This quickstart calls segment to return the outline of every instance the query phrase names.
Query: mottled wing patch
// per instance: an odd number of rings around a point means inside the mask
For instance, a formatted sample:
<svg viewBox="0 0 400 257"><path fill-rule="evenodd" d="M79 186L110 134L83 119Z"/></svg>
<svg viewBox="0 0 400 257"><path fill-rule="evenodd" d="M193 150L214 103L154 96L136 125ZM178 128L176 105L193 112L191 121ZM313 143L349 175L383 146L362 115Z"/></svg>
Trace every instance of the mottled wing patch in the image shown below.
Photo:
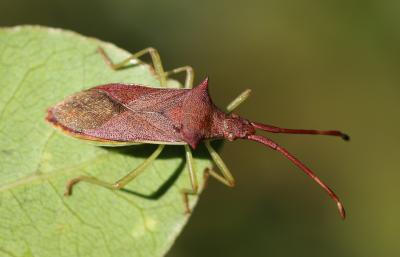
<svg viewBox="0 0 400 257"><path fill-rule="evenodd" d="M87 129L94 129L99 127L111 119L124 111L124 108L119 104L111 100L104 92L90 90L80 92L68 97L64 100L49 110L49 115L48 120L57 125L61 125L69 130L80 133Z"/></svg>

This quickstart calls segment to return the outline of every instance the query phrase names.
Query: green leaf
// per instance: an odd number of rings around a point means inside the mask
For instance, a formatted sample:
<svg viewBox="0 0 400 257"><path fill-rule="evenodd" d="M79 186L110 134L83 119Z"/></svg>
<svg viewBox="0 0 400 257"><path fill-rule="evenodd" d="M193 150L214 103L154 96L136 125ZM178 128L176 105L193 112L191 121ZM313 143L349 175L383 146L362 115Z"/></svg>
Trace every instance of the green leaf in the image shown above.
<svg viewBox="0 0 400 257"><path fill-rule="evenodd" d="M162 256L169 249L187 221L189 216L184 214L184 206L180 190L190 187L182 146L167 146L159 159L140 176L128 185L129 191L114 191L84 183L79 184L71 197L63 197L66 181L77 176L87 174L112 182L131 171L145 159L157 146L151 145L109 148L95 146L59 133L45 122L46 109L74 92L109 82L124 82L158 86L158 82L148 65L139 65L119 71L110 70L96 50L98 46L104 47L114 60L121 60L130 54L111 44L63 30L31 26L0 29L0 242L0 256L34 256L39 257L70 256L145 256ZM210 163L209 159L196 157L196 167L199 180L203 185L202 172ZM192 208L198 200L194 195L190 200ZM169 81L169 86L178 87L177 82Z"/></svg>

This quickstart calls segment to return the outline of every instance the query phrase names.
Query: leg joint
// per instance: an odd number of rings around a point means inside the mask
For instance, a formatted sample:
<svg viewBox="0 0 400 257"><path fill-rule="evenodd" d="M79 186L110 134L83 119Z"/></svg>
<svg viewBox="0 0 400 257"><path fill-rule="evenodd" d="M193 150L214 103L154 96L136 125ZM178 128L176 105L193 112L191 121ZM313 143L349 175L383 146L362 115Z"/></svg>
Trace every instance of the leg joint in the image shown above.
<svg viewBox="0 0 400 257"><path fill-rule="evenodd" d="M199 189L198 185L196 184L195 186L194 184L192 188L193 194L197 194Z"/></svg>
<svg viewBox="0 0 400 257"><path fill-rule="evenodd" d="M144 50L150 53L158 53L158 50L156 48L152 47L149 47Z"/></svg>
<svg viewBox="0 0 400 257"><path fill-rule="evenodd" d="M189 65L184 65L186 66L182 66L182 69L184 69L188 72L194 72L193 67Z"/></svg>
<svg viewBox="0 0 400 257"><path fill-rule="evenodd" d="M112 189L115 190L121 189L123 187L121 183L117 182L113 184L112 185Z"/></svg>

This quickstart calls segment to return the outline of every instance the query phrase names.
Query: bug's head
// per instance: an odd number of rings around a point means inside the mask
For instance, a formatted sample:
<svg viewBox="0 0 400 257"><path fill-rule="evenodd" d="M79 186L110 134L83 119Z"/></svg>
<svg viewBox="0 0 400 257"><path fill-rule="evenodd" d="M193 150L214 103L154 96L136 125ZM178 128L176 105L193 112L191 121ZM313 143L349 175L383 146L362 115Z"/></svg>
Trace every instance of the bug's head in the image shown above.
<svg viewBox="0 0 400 257"><path fill-rule="evenodd" d="M242 139L247 138L247 136L255 134L255 129L248 120L244 119L233 113L223 120L223 128L224 138L228 139L230 141L240 138Z"/></svg>

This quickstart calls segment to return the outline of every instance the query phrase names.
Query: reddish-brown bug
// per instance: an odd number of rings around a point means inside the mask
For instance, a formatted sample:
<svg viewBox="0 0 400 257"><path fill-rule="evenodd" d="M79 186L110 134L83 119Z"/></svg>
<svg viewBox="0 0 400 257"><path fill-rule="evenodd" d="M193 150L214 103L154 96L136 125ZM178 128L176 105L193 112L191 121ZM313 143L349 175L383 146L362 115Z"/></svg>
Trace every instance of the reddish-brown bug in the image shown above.
<svg viewBox="0 0 400 257"><path fill-rule="evenodd" d="M311 134L338 136L346 140L350 139L347 135L339 131L334 130L324 131L317 130L287 129L249 121L231 112L249 96L250 90L246 90L228 105L226 113L217 108L213 103L208 93L208 79L204 80L200 85L192 89L194 72L190 66L181 67L168 72L164 72L158 52L152 48L145 49L135 54L118 64L114 64L100 47L99 52L111 68L118 69L129 64L140 62L138 58L147 53L151 56L155 71L163 88L153 88L141 85L116 83L97 86L87 90L72 95L48 110L46 120L63 132L74 137L85 140L94 141L102 145L120 146L147 143L159 145L155 152L133 171L114 183L109 183L90 176L81 176L73 179L68 182L65 195L71 195L73 186L78 182L83 181L112 189L121 189L143 171L161 152L165 144L181 145L185 147L187 164L192 188L183 192L187 211L189 212L188 201L188 194L195 194L198 190L198 184L194 170L192 154L190 146L194 149L203 140L211 156L222 175L210 169L209 174L228 186L235 186L235 181L230 172L216 151L210 145L209 141L217 139L227 139L231 141L238 139L246 139L258 142L281 153L321 186L337 204L341 217L345 218L345 212L341 202L335 193L306 166L286 150L267 137L256 135L256 129L274 133ZM166 88L167 75L186 72L185 88L179 89Z"/></svg>

